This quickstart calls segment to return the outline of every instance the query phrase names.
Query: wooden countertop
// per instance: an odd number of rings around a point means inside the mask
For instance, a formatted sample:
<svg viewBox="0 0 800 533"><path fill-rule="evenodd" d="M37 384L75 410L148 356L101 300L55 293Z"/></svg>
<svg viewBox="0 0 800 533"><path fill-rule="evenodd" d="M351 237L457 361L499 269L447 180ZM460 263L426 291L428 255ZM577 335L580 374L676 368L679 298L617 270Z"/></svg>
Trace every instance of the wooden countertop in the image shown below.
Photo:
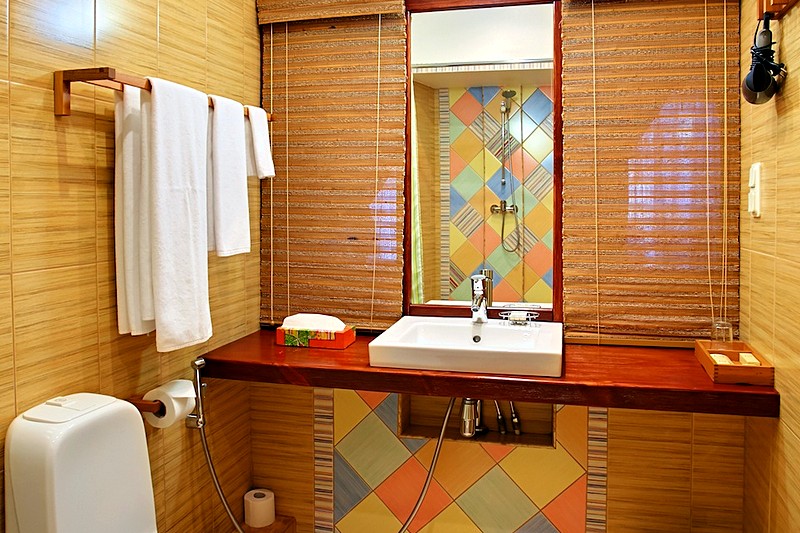
<svg viewBox="0 0 800 533"><path fill-rule="evenodd" d="M358 336L354 344L343 350L286 347L276 345L274 330L261 330L203 355L207 363L203 372L206 377L318 387L381 391L423 395L469 397L607 407L772 417L779 417L779 394L773 387L715 384L707 375L690 349L582 345L566 344L563 376L553 378L369 367L368 345L373 336Z"/></svg>

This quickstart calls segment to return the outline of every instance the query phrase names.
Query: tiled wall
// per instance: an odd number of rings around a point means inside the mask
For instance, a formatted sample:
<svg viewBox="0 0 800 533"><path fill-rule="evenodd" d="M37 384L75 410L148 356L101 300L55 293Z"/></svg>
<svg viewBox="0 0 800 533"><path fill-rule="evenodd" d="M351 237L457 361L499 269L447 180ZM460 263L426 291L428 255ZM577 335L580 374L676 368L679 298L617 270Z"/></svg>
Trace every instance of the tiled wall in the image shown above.
<svg viewBox="0 0 800 533"><path fill-rule="evenodd" d="M755 106L743 101L741 105L742 135L741 290L741 337L766 355L776 367L776 387L781 395L781 416L778 421L753 418L747 420L746 431L745 504L745 532L774 533L800 530L800 314L797 303L800 299L800 156L797 149L800 108L800 80L790 74L778 95L766 104ZM771 26L778 60L786 62L790 70L800 56L800 10L796 5L785 17ZM756 0L743 0L741 7L741 62L743 72L750 66L750 48L756 23ZM762 216L758 219L752 218L745 209L750 164L762 162Z"/></svg>
<svg viewBox="0 0 800 533"><path fill-rule="evenodd" d="M449 158L450 204L449 244L451 300L468 300L472 297L469 277L483 268L494 270L494 301L552 303L553 179L553 107L550 87L515 86L516 95L510 101L507 125L503 126L500 107L506 87L480 87L441 89L448 93L449 123L440 126L443 131L449 131L448 144L440 148ZM490 206L499 204L502 199L519 208L516 214L491 214ZM504 148L502 127L507 128ZM505 172L502 164L505 150Z"/></svg>
<svg viewBox="0 0 800 533"><path fill-rule="evenodd" d="M259 36L253 0L201 0L189 3L179 0L1 0L0 5L0 310L0 445L13 416L51 396L81 391L105 393L124 398L141 394L165 381L190 375L188 365L194 356L259 328L259 253L210 260L210 290L214 337L205 345L161 355L155 351L153 337L119 336L116 331L113 234L113 92L79 83L72 97L73 116L53 117L52 71L106 65L137 75L154 75L252 104L260 103ZM206 471L196 433L179 427L147 431L154 480L159 532L201 532L229 530ZM209 393L209 437L232 502L238 502L250 482L248 386L212 381ZM251 183L253 246L258 251L258 183Z"/></svg>
<svg viewBox="0 0 800 533"><path fill-rule="evenodd" d="M582 531L585 524L587 480L587 407L560 406L556 415L556 446L528 447L461 441L445 441L427 496L409 530L413 533L441 531L525 532ZM340 533L358 533L368 530L397 531L409 515L418 497L433 455L436 440L417 438L398 438L397 433L398 395L392 394L337 389L334 393L334 521Z"/></svg>

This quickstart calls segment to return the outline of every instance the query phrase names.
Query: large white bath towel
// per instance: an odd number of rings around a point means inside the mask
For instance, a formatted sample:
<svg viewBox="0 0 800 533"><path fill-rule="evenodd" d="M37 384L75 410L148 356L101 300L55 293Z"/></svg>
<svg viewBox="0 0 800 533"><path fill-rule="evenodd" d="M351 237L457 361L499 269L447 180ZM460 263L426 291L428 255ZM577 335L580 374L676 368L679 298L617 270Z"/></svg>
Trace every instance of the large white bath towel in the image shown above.
<svg viewBox="0 0 800 533"><path fill-rule="evenodd" d="M252 166L250 175L255 175L261 179L275 176L275 171L270 143L268 118L265 110L259 107L251 106L244 106L248 109L249 123L249 133L252 140L248 146L249 153L252 159Z"/></svg>
<svg viewBox="0 0 800 533"><path fill-rule="evenodd" d="M152 285L149 278L143 280L140 273L139 252L140 241L139 224L142 202L141 196L142 170L141 90L128 85L123 92L117 92L115 98L115 247L118 329L120 333L138 335L152 332L155 328L154 320L144 320L141 310L142 293L152 295Z"/></svg>
<svg viewBox="0 0 800 533"><path fill-rule="evenodd" d="M218 256L229 256L250 251L250 229L248 199L244 109L242 104L220 96L210 95L213 105L209 110L208 167L208 251L216 250Z"/></svg>
<svg viewBox="0 0 800 533"><path fill-rule="evenodd" d="M142 93L142 99L149 109L150 237L157 350L161 352L174 350L201 343L210 338L212 331L209 302L207 248L207 210L206 206L208 102L205 94L190 88L158 78L148 78L152 87L151 93Z"/></svg>

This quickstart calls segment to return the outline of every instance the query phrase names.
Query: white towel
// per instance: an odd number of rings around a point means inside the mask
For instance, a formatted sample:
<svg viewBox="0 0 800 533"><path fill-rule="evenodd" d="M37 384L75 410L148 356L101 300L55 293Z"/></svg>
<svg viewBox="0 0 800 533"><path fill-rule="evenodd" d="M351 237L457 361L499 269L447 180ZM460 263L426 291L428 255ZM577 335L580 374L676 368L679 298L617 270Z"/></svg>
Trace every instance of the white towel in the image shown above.
<svg viewBox="0 0 800 533"><path fill-rule="evenodd" d="M205 94L190 88L156 78L148 78L152 87L151 93L142 93L143 103L147 102L150 114L149 132L150 202L150 236L157 351L161 352L174 350L204 342L211 337L212 329L209 304L206 206L208 102Z"/></svg>
<svg viewBox="0 0 800 533"><path fill-rule="evenodd" d="M243 105L233 100L214 95L210 95L214 105L209 111L208 162L208 251L215 250L220 257L250 252L250 231L247 178L244 110Z"/></svg>
<svg viewBox="0 0 800 533"><path fill-rule="evenodd" d="M142 169L141 146L142 141L140 89L128 85L123 92L117 92L115 99L115 246L118 329L120 333L138 335L152 332L155 328L155 321L142 319L141 302L142 282L140 278L139 257L139 225L141 201L140 190L142 179ZM147 291L151 293L151 287L147 286Z"/></svg>
<svg viewBox="0 0 800 533"><path fill-rule="evenodd" d="M266 111L260 107L250 106L244 106L248 109L249 121L249 131L252 141L248 144L248 149L253 151L248 153L252 160L251 166L248 167L248 175L255 175L261 179L275 176L275 170L272 155L269 134L269 126Z"/></svg>

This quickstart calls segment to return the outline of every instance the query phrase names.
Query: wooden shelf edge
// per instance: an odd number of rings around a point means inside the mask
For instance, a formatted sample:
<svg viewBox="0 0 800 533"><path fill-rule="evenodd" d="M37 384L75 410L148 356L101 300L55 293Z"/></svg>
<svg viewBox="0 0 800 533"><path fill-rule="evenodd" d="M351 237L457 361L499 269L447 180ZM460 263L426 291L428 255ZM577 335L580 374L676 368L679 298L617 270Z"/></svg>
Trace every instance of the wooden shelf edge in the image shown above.
<svg viewBox="0 0 800 533"><path fill-rule="evenodd" d="M780 395L773 387L723 384L714 384L694 357L693 350L597 346L565 345L565 375L560 378L542 378L378 368L368 365L368 337L359 337L352 346L344 350L327 350L281 347L274 345L274 332L263 330L205 354L205 377L329 388L356 389L419 395L469 397L601 407L766 417L778 417L780 412ZM636 367L648 364L646 373ZM650 377L638 379L630 375Z"/></svg>

